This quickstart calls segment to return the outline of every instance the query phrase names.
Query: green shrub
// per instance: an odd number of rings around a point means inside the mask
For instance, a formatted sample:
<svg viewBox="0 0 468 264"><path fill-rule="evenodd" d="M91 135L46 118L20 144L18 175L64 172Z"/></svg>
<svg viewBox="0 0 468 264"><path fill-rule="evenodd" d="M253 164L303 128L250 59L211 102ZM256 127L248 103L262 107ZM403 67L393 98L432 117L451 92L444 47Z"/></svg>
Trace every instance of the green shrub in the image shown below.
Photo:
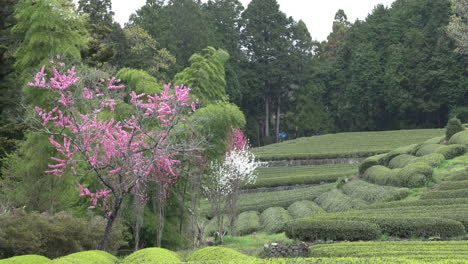
<svg viewBox="0 0 468 264"><path fill-rule="evenodd" d="M446 127L445 139L448 141L453 135L459 132L464 130L464 128L461 122L458 118L454 117L449 120Z"/></svg>
<svg viewBox="0 0 468 264"><path fill-rule="evenodd" d="M378 239L381 235L380 228L376 225L371 223L354 221L326 221L314 220L311 218L300 218L287 223L286 232L287 237L304 241L314 241L321 240L326 241L331 240L336 241L349 240L347 241L366 240L371 240Z"/></svg>
<svg viewBox="0 0 468 264"><path fill-rule="evenodd" d="M0 259L0 264L46 264L50 263L51 259L38 255L21 255L23 256L18 256L5 259Z"/></svg>
<svg viewBox="0 0 468 264"><path fill-rule="evenodd" d="M445 136L441 136L439 137L435 137L428 140L424 141L424 144L438 144L442 143L445 139Z"/></svg>
<svg viewBox="0 0 468 264"><path fill-rule="evenodd" d="M328 212L337 212L344 211L361 208L365 206L365 202L361 200L352 198L353 197L348 196L337 190L333 190L328 192L321 195L314 200L317 204Z"/></svg>
<svg viewBox="0 0 468 264"><path fill-rule="evenodd" d="M401 154L397 156L396 156L389 161L388 166L389 168L393 169L398 168L402 168L409 164L411 161L417 159L415 156L407 154Z"/></svg>
<svg viewBox="0 0 468 264"><path fill-rule="evenodd" d="M403 146L395 149L387 153L382 159L382 164L380 165L388 165L389 163L393 158L402 154L410 154L413 150L413 149L419 145L416 144L410 144L412 145Z"/></svg>
<svg viewBox="0 0 468 264"><path fill-rule="evenodd" d="M199 249L195 251L187 257L187 261L193 262L212 261L217 261L222 263L225 262L232 261L236 263L240 263L244 261L255 260L255 258L245 255L236 251L232 249L221 247L204 247L206 248Z"/></svg>
<svg viewBox="0 0 468 264"><path fill-rule="evenodd" d="M417 156L423 156L428 155L434 153L439 153L444 155L445 159L452 159L458 156L463 155L466 151L466 147L463 145L455 144L451 145L431 144L421 144L421 145L415 148L413 152Z"/></svg>
<svg viewBox="0 0 468 264"><path fill-rule="evenodd" d="M375 166L368 169L364 174L363 178L372 183L383 185L388 185L400 187L417 187L426 185L432 178L433 169L429 166L423 163L412 163L401 169L390 169L383 166Z"/></svg>
<svg viewBox="0 0 468 264"><path fill-rule="evenodd" d="M271 207L262 212L261 216L260 214L260 219L263 231L270 234L275 233L280 233L284 231L285 224L292 219L291 218L291 217L288 213L284 208L276 207Z"/></svg>
<svg viewBox="0 0 468 264"><path fill-rule="evenodd" d="M0 215L0 257L5 258L17 255L38 254L51 258L60 257L75 252L97 248L103 234L105 228L106 222L104 218L97 216L91 216L80 218L74 217L67 213L59 213L52 216L35 213L26 213L19 210L12 215ZM124 237L124 227L120 224L115 224L110 241L109 250L115 253L117 249L126 244Z"/></svg>
<svg viewBox="0 0 468 264"><path fill-rule="evenodd" d="M206 226L205 231L207 235L212 236L217 232L222 231L226 233L226 234L229 233L229 224L230 222L228 217L226 216L228 215L223 215L221 218L222 223L221 224L222 230L219 230L218 223L218 217L216 217L216 216L209 220Z"/></svg>
<svg viewBox="0 0 468 264"><path fill-rule="evenodd" d="M358 180L352 180L344 185L341 190L347 195L353 198L363 200L369 203L373 203L381 201L390 201L399 200L407 197L410 193L409 189L405 188L399 188L387 186L383 186L369 183L364 181Z"/></svg>
<svg viewBox="0 0 468 264"><path fill-rule="evenodd" d="M366 209L371 209L394 208L402 207L419 206L424 206L443 205L466 204L468 204L468 198L450 198L446 199L436 199L414 200L409 200L399 201L380 203L375 203L364 208Z"/></svg>
<svg viewBox="0 0 468 264"><path fill-rule="evenodd" d="M362 174L369 168L376 165L383 165L383 159L387 154L385 153L383 154L381 154L373 156L367 158L362 162L360 163L359 168L359 173Z"/></svg>
<svg viewBox="0 0 468 264"><path fill-rule="evenodd" d="M468 189L460 189L458 190L436 191L428 192L421 195L421 199L433 199L460 198L468 198Z"/></svg>
<svg viewBox="0 0 468 264"><path fill-rule="evenodd" d="M389 162L388 167L393 169L394 168L402 168L410 164L415 163L424 163L432 167L436 167L440 165L445 159L444 155L443 155L439 153L433 153L421 157L417 157L407 154L402 154L394 158Z"/></svg>
<svg viewBox="0 0 468 264"><path fill-rule="evenodd" d="M248 211L240 214L237 218L235 225L235 229L236 235L243 235L250 234L259 230L260 230L261 226L260 225L260 221L259 212L253 211Z"/></svg>
<svg viewBox="0 0 468 264"><path fill-rule="evenodd" d="M325 213L325 210L324 210L314 202L306 200L302 200L304 201L298 201L294 203L287 208L288 212L294 219L298 218L302 218L312 216L318 214Z"/></svg>
<svg viewBox="0 0 468 264"><path fill-rule="evenodd" d="M114 264L118 262L117 258L109 253L103 251L93 250L88 251L84 251L68 255L51 261L50 264Z"/></svg>
<svg viewBox="0 0 468 264"><path fill-rule="evenodd" d="M468 168L463 169L459 170L453 172L449 175L445 177L444 178L445 181L459 181L468 180Z"/></svg>
<svg viewBox="0 0 468 264"><path fill-rule="evenodd" d="M468 180L463 180L465 181L445 181L440 184L438 190L443 190L441 191L450 190L455 190L464 189L468 189Z"/></svg>
<svg viewBox="0 0 468 264"><path fill-rule="evenodd" d="M174 263L178 263L182 262L179 256L175 253L169 250L161 248L144 248L146 249L139 250L126 257L120 264L162 264L168 263L169 264Z"/></svg>
<svg viewBox="0 0 468 264"><path fill-rule="evenodd" d="M467 130L456 133L452 136L449 141L449 144L459 144L463 145L468 146L468 130Z"/></svg>

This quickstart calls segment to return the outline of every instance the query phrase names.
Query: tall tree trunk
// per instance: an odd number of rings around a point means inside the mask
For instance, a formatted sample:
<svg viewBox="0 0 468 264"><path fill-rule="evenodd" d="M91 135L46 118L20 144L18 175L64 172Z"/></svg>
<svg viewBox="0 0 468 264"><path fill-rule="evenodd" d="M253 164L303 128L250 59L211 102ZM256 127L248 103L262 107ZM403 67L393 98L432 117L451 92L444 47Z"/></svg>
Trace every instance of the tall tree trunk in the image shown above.
<svg viewBox="0 0 468 264"><path fill-rule="evenodd" d="M135 215L136 219L135 224L135 251L139 250L140 234L141 228L143 224L144 216L144 210L146 203L143 194L139 190L136 194L134 199L135 205L134 204L135 210Z"/></svg>
<svg viewBox="0 0 468 264"><path fill-rule="evenodd" d="M161 247L161 245L163 233L165 221L165 202L166 200L164 196L163 198L163 187L161 182L157 182L159 183L156 183L156 188L154 203L153 202L156 216L157 214L156 221L156 227L157 225L156 234L156 245L157 247Z"/></svg>
<svg viewBox="0 0 468 264"><path fill-rule="evenodd" d="M114 206L110 216L108 218L107 224L102 238L98 248L98 250L102 250L104 251L107 249L110 236L112 232L113 225L117 217L120 207L121 207L122 199L123 198L120 197L116 198Z"/></svg>
<svg viewBox="0 0 468 264"><path fill-rule="evenodd" d="M276 125L275 130L276 138L276 142L279 142L280 123L280 113L281 115L280 108L280 104L281 98L279 95L277 99L277 103L276 120Z"/></svg>
<svg viewBox="0 0 468 264"><path fill-rule="evenodd" d="M265 138L268 138L269 136L269 109L270 99L268 95L267 95L265 99Z"/></svg>

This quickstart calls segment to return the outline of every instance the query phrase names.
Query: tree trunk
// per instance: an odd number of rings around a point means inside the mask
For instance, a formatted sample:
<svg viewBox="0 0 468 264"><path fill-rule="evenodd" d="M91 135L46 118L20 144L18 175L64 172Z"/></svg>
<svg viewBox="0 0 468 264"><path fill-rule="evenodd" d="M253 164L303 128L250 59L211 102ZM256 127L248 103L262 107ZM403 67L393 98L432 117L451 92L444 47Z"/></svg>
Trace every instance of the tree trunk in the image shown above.
<svg viewBox="0 0 468 264"><path fill-rule="evenodd" d="M276 121L275 133L276 135L276 142L279 142L280 123L280 102L281 98L282 97L278 96L277 103Z"/></svg>
<svg viewBox="0 0 468 264"><path fill-rule="evenodd" d="M269 136L269 106L270 100L269 96L266 96L265 101L265 138L268 138Z"/></svg>
<svg viewBox="0 0 468 264"><path fill-rule="evenodd" d="M161 247L161 245L165 221L165 197L162 196L163 192L162 193L163 188L162 183L158 182L156 185L156 189L154 203L153 202L156 216L157 214L156 221L156 227L157 225L156 233L157 231L156 238L156 245L157 247Z"/></svg>
<svg viewBox="0 0 468 264"><path fill-rule="evenodd" d="M135 251L139 250L140 234L141 228L143 224L144 216L145 201L143 197L140 197L144 194L138 193L135 196L135 215L136 219L135 226Z"/></svg>
<svg viewBox="0 0 468 264"><path fill-rule="evenodd" d="M112 211L110 216L108 218L107 224L102 238L100 243L98 249L99 250L105 251L107 249L110 236L112 232L113 225L117 217L122 202L122 198L118 198L117 197Z"/></svg>

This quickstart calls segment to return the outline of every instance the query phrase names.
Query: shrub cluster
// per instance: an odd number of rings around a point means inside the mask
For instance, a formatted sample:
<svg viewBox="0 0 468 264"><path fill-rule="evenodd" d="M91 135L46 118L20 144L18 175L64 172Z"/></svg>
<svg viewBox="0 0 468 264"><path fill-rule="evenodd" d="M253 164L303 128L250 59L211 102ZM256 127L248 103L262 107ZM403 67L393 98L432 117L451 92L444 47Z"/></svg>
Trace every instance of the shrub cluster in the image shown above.
<svg viewBox="0 0 468 264"><path fill-rule="evenodd" d="M227 215L223 215L220 220L222 221L221 226L222 226L222 230L219 230L218 223L218 217L214 217L208 221L207 225L206 226L205 231L207 235L212 236L217 232L222 231L226 233L226 234L229 233L229 217L228 219Z"/></svg>
<svg viewBox="0 0 468 264"><path fill-rule="evenodd" d="M441 190L445 191L446 190L455 190L464 189L468 189L468 180L463 180L461 181L444 181L440 184L438 189Z"/></svg>
<svg viewBox="0 0 468 264"><path fill-rule="evenodd" d="M383 160L386 156L387 154L385 153L383 154L375 155L367 158L362 162L360 163L359 168L359 173L362 174L369 168L376 165L383 165Z"/></svg>
<svg viewBox="0 0 468 264"><path fill-rule="evenodd" d="M259 212L255 211L248 211L240 214L237 218L235 225L235 229L236 235L243 235L250 234L257 231L261 229L260 221Z"/></svg>
<svg viewBox="0 0 468 264"><path fill-rule="evenodd" d="M289 215L288 211L283 208L279 207L271 207L262 212L261 216L260 214L260 219L263 231L270 234L283 232L285 227L285 224L291 220L291 216Z"/></svg>
<svg viewBox="0 0 468 264"><path fill-rule="evenodd" d="M11 214L0 216L0 258L5 258L17 255L34 254L39 254L51 258L55 258L76 252L93 249L97 248L104 231L106 223L104 218L96 216L91 216L84 218L76 218L67 213L59 213L52 216L35 213L28 213L18 210ZM121 224L117 224L114 228L111 236L109 248L110 252L116 252L117 249L126 244L124 237L124 229Z"/></svg>
<svg viewBox="0 0 468 264"><path fill-rule="evenodd" d="M459 170L449 173L451 174L445 177L444 178L445 181L461 181L468 180L468 168L464 168L464 169Z"/></svg>
<svg viewBox="0 0 468 264"><path fill-rule="evenodd" d="M339 241L346 240L350 241L365 240L373 240L378 238L382 235L378 225L366 222L333 220L327 221L314 220L313 218L302 218L291 221L287 224L286 231L286 236L292 239L298 239L302 241L315 241L319 240L326 241L332 240L333 241Z"/></svg>
<svg viewBox="0 0 468 264"><path fill-rule="evenodd" d="M467 149L466 146L458 144L447 145L435 144L420 144L420 145L414 148L412 154L416 155L417 156L423 156L428 155L434 153L439 153L443 155L445 159L452 159L465 153Z"/></svg>
<svg viewBox="0 0 468 264"><path fill-rule="evenodd" d="M421 199L438 199L457 198L468 198L468 188L466 189L451 190L443 191L433 191L425 193L421 195Z"/></svg>
<svg viewBox="0 0 468 264"><path fill-rule="evenodd" d="M155 264L163 264L168 263L166 264L178 263L182 262L179 256L175 253L169 250L161 248L144 248L146 249L139 250L126 257L120 264L133 264L140 263L144 264L148 263Z"/></svg>
<svg viewBox="0 0 468 264"><path fill-rule="evenodd" d="M455 118L451 118L448 122L446 128L445 138L447 141L450 140L453 135L459 132L464 130L464 128L461 122L458 118L454 117Z"/></svg>
<svg viewBox="0 0 468 264"><path fill-rule="evenodd" d="M387 153L382 159L382 165L388 165L389 163L393 158L402 154L411 154L414 148L418 146L417 144L410 144L412 145L403 146L395 149Z"/></svg>
<svg viewBox="0 0 468 264"><path fill-rule="evenodd" d="M442 154L438 153L434 153L420 157L416 157L412 155L406 154L402 154L395 157L389 162L388 167L393 169L396 168L403 168L408 165L410 164L417 163L423 163L428 165L432 167L436 167L440 165L445 159L445 158Z"/></svg>
<svg viewBox="0 0 468 264"><path fill-rule="evenodd" d="M409 200L389 202L372 204L366 207L365 209L379 209L387 208L410 207L425 206L444 205L467 204L468 204L468 198L456 198L450 199L436 199L414 200Z"/></svg>
<svg viewBox="0 0 468 264"><path fill-rule="evenodd" d="M426 144L439 144L443 142L444 142L445 138L445 136L439 136L441 137L436 137L429 139L423 142Z"/></svg>
<svg viewBox="0 0 468 264"><path fill-rule="evenodd" d="M433 170L429 165L423 163L417 162L419 163L412 163L401 169L390 169L386 167L378 165L370 168L364 173L363 178L372 183L383 185L388 185L400 187L417 187L424 186L432 180L432 176Z"/></svg>
<svg viewBox="0 0 468 264"><path fill-rule="evenodd" d="M333 190L319 196L314 200L317 204L328 212L337 212L344 211L361 208L365 206L365 202L361 200L353 198L337 190Z"/></svg>
<svg viewBox="0 0 468 264"><path fill-rule="evenodd" d="M49 263L51 264L107 264L114 264L117 262L117 258L109 253L104 251L92 250L88 251L85 251L72 254L59 258L53 260Z"/></svg>
<svg viewBox="0 0 468 264"><path fill-rule="evenodd" d="M314 202L306 200L302 200L304 201L298 201L294 203L287 208L288 212L294 219L307 217L316 215L318 214L325 213L325 210L324 210Z"/></svg>
<svg viewBox="0 0 468 264"><path fill-rule="evenodd" d="M347 195L353 198L363 200L368 203L373 203L383 201L393 201L402 199L406 197L410 194L410 190L406 188L399 188L388 186L384 186L373 184L360 180L352 180L344 185L341 190Z"/></svg>
<svg viewBox="0 0 468 264"><path fill-rule="evenodd" d="M464 131L462 131L455 134L450 138L449 143L450 144L461 144L467 146L468 146L468 130Z"/></svg>

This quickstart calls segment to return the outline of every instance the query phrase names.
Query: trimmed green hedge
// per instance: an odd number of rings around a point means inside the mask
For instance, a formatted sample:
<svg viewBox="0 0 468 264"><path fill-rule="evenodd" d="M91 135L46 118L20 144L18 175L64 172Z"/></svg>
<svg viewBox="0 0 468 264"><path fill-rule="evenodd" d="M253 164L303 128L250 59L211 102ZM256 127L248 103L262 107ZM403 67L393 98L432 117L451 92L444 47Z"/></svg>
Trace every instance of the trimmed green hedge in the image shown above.
<svg viewBox="0 0 468 264"><path fill-rule="evenodd" d="M326 241L331 240L336 241L349 240L347 241L368 240L372 240L380 238L381 232L378 225L366 222L352 221L325 221L315 220L312 218L300 218L302 219L297 219L288 223L286 229L286 236L292 239L297 239L303 241L315 241L319 240Z"/></svg>
<svg viewBox="0 0 468 264"><path fill-rule="evenodd" d="M117 258L109 253L104 251L94 250L89 251L84 251L76 253L71 254L51 261L50 264L114 264L117 262Z"/></svg>
<svg viewBox="0 0 468 264"><path fill-rule="evenodd" d="M438 188L438 189L443 191L448 190L455 190L464 189L468 189L468 180L463 180L465 181L445 181L440 184Z"/></svg>
<svg viewBox="0 0 468 264"><path fill-rule="evenodd" d="M243 235L250 234L257 231L261 229L260 221L259 212L255 211L248 211L240 214L237 218L235 225L235 229L236 235Z"/></svg>
<svg viewBox="0 0 468 264"><path fill-rule="evenodd" d="M468 146L468 130L467 130L456 133L452 136L449 141L449 144L459 144Z"/></svg>
<svg viewBox="0 0 468 264"><path fill-rule="evenodd" d="M226 262L232 261L238 263L245 261L255 260L255 258L245 255L232 249L221 247L205 247L195 251L187 257L187 261L193 262L212 261L216 261L221 263Z"/></svg>
<svg viewBox="0 0 468 264"><path fill-rule="evenodd" d="M388 185L400 187L417 187L424 186L432 180L432 176L433 170L429 165L422 163L416 163L410 164L405 167L401 169L390 169L380 165L374 166L370 168L364 173L363 178L372 183L383 185Z"/></svg>
<svg viewBox="0 0 468 264"><path fill-rule="evenodd" d="M168 263L168 264L175 263L179 263L183 261L180 258L176 253L166 249L160 248L146 248L137 251L126 257L120 264L161 264Z"/></svg>
<svg viewBox="0 0 468 264"><path fill-rule="evenodd" d="M341 190L347 195L353 198L363 200L368 203L373 203L383 201L393 201L402 199L406 197L410 194L410 190L406 188L400 188L387 186L383 186L369 183L361 180L352 180L344 185Z"/></svg>
<svg viewBox="0 0 468 264"><path fill-rule="evenodd" d="M421 199L438 199L443 198L441 199L448 198L468 198L468 188L466 189L453 190L443 191L435 191L424 193L422 196L421 194Z"/></svg>
<svg viewBox="0 0 468 264"><path fill-rule="evenodd" d="M336 212L345 211L353 209L361 208L365 206L365 202L361 200L350 197L337 190L333 190L328 192L321 195L314 200L317 204L328 212Z"/></svg>
<svg viewBox="0 0 468 264"><path fill-rule="evenodd" d="M294 219L307 217L323 213L325 213L325 210L323 209L315 203L311 201L305 200L301 201L298 201L294 203L287 208L288 212Z"/></svg>
<svg viewBox="0 0 468 264"><path fill-rule="evenodd" d="M271 207L262 212L260 216L260 221L262 226L262 230L267 233L271 234L276 233L280 233L284 231L285 225L286 223L292 219L288 212L284 208L278 207Z"/></svg>
<svg viewBox="0 0 468 264"><path fill-rule="evenodd" d="M412 153L416 156L423 156L428 155L434 153L439 153L444 155L445 159L452 159L458 156L463 155L466 151L466 146L458 144L449 145L433 144L422 144L414 148Z"/></svg>
<svg viewBox="0 0 468 264"><path fill-rule="evenodd" d="M442 154L438 153L434 153L420 157L416 157L412 155L406 154L402 154L394 158L389 162L388 167L393 169L396 168L403 168L408 165L411 164L420 162L428 165L432 167L436 167L440 165L445 159L445 158Z"/></svg>
<svg viewBox="0 0 468 264"><path fill-rule="evenodd" d="M468 168L466 168L464 169L458 170L450 173L448 176L444 177L444 181L461 181L468 180Z"/></svg>
<svg viewBox="0 0 468 264"><path fill-rule="evenodd" d="M398 168L402 168L409 164L412 161L418 158L414 156L409 154L399 154L401 155L396 156L390 160L389 164L388 162L388 167L392 169Z"/></svg>
<svg viewBox="0 0 468 264"><path fill-rule="evenodd" d="M401 207L420 206L424 206L443 205L466 204L468 204L468 198L450 198L446 199L435 199L415 200L411 200L399 201L380 203L376 203L368 206L364 209L372 209L395 208Z"/></svg>
<svg viewBox="0 0 468 264"><path fill-rule="evenodd" d="M383 258L291 258L283 259L285 258L264 259L244 260L240 261L236 260L226 261L214 261L192 262L188 262L188 264L427 264L429 260L433 264L457 264L468 263L459 259L444 259L440 261L434 261L430 259L419 260L406 258L396 257L387 257Z"/></svg>
<svg viewBox="0 0 468 264"><path fill-rule="evenodd" d="M445 139L445 136L439 136L441 137L436 137L429 139L424 142L424 144L438 144L442 143Z"/></svg>
<svg viewBox="0 0 468 264"><path fill-rule="evenodd" d="M18 256L5 259L0 259L0 264L47 264L51 262L52 261L48 258L43 256L37 255L21 255L23 256Z"/></svg>
<svg viewBox="0 0 468 264"><path fill-rule="evenodd" d="M412 145L403 146L395 149L389 152L383 157L382 161L382 165L388 165L391 160L397 156L401 155L402 154L411 154L414 148L418 146L418 144L410 144Z"/></svg>
<svg viewBox="0 0 468 264"><path fill-rule="evenodd" d="M376 165L383 165L383 160L385 156L386 158L387 153L382 154L376 155L367 158L359 164L359 173L362 174L369 168Z"/></svg>

